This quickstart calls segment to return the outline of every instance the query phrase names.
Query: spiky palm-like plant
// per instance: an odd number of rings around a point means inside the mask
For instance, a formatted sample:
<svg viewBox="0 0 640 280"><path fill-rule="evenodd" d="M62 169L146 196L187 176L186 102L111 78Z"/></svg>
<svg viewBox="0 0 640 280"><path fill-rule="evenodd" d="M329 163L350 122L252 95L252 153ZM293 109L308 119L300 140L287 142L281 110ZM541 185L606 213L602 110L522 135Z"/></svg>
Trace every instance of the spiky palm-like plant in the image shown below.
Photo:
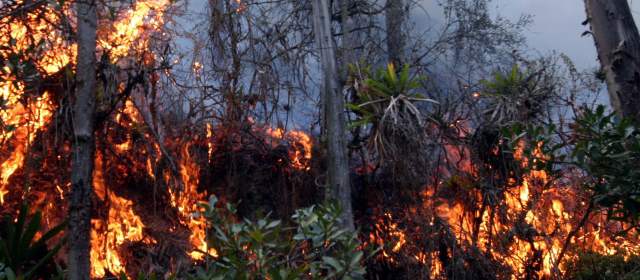
<svg viewBox="0 0 640 280"><path fill-rule="evenodd" d="M349 108L360 118L351 124L355 126L371 126L370 145L383 158L397 154L399 142L393 140L400 136L405 139L410 138L421 138L423 131L424 118L416 103L421 102L438 103L434 100L427 98L416 92L420 85L419 79L410 77L409 66L405 65L398 74L393 64L389 64L387 68L379 71L374 75L369 75L370 70L366 68L358 73L360 77L371 76L367 78L361 78L362 83L354 82L354 87L357 91L359 104L349 104Z"/></svg>

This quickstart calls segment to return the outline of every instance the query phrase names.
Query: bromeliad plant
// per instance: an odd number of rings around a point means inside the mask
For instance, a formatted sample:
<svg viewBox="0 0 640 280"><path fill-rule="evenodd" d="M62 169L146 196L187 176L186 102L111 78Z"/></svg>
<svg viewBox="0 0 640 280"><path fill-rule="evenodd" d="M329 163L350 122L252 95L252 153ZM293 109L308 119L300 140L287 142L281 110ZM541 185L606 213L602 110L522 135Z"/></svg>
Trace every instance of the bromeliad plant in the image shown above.
<svg viewBox="0 0 640 280"><path fill-rule="evenodd" d="M392 155L396 149L396 145L403 145L394 141L393 135L402 134L404 138L421 137L423 133L423 127L424 119L421 112L416 103L423 102L438 103L434 100L426 98L415 91L420 87L420 79L410 78L409 66L405 65L398 74L393 64L389 64L386 69L379 70L375 75L371 75L369 67L361 70L351 67L352 76L354 76L353 87L357 93L357 104L350 103L348 106L359 118L350 125L355 126L371 126L370 144L373 148L382 158Z"/></svg>
<svg viewBox="0 0 640 280"><path fill-rule="evenodd" d="M53 279L56 275L60 276L60 270L56 265L53 258L65 243L63 238L55 244L52 249L47 248L47 243L55 237L65 228L66 224L63 223L44 233L38 238L37 234L42 231L41 225L42 215L40 211L37 211L31 215L26 204L22 207L15 222L10 216L5 217L0 225L0 279Z"/></svg>
<svg viewBox="0 0 640 280"><path fill-rule="evenodd" d="M299 210L292 217L295 227L284 227L281 221L266 218L255 221L244 219L238 222L234 221L235 207L230 204L219 208L215 206L219 203L215 196L211 196L209 202L201 205L204 211L199 214L206 218L208 227L208 246L216 250L215 257L211 259L193 275L189 275L191 279L303 279L364 279L365 271L363 264L366 257L354 232L345 231L340 226L340 208L330 205L316 206Z"/></svg>
<svg viewBox="0 0 640 280"><path fill-rule="evenodd" d="M514 64L510 70L505 72L498 71L493 75L492 79L481 81L483 89L480 95L483 99L487 100L487 108L483 112L489 122L502 127L509 126L516 122L529 122L541 116L546 106L551 101L556 85L555 77L547 70L544 61L539 63L531 63L526 68L518 65Z"/></svg>

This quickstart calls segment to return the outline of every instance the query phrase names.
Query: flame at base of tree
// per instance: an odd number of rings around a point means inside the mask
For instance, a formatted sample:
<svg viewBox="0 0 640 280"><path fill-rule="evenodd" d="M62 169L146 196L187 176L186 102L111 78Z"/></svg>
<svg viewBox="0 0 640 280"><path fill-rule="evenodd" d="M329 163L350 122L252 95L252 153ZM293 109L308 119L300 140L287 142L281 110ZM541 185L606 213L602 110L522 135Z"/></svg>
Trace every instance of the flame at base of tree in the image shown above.
<svg viewBox="0 0 640 280"><path fill-rule="evenodd" d="M108 208L106 221L96 219L92 219L91 245L91 259L92 269L91 274L95 277L104 277L107 270L115 275L125 272L125 261L118 251L126 242L136 242L141 241L146 244L151 244L156 243L154 239L147 237L143 234L144 225L140 217L134 213L133 202L117 195L113 191L109 191L105 185L103 170L103 159L101 153L96 153L93 180L94 191L99 199L105 202Z"/></svg>
<svg viewBox="0 0 640 280"><path fill-rule="evenodd" d="M141 253L135 248L146 248L142 251L156 252L168 245L176 259L167 263L174 265L180 262L191 263L201 261L206 257L217 257L216 248L209 248L206 239L206 224L202 217L194 214L199 210L198 203L206 199L209 192L200 179L210 160L218 152L215 147L216 137L225 137L216 134L217 128L209 124L210 133L189 132L181 137L167 137L161 144L154 139L141 113L128 98L96 134L97 141L93 175L94 203L92 218L91 249L92 277L99 278L118 275L124 273L131 276L140 269L132 256ZM43 158L45 162L53 161L57 164L44 164L40 170L33 170L26 174L23 164L11 169L2 169L8 176L6 206L18 204L24 196L43 210L49 226L53 226L66 216L65 209L53 205L66 205L66 196L70 186L68 176L46 181L43 176L66 173L70 157L70 143L64 143L60 149L34 150L29 143L34 141L40 130L47 131L53 123L49 122L55 109L42 105L46 99L36 99L34 107L42 111L37 118L29 119L33 124L41 122L26 139L20 138L20 128L11 137L11 141L25 141L19 154L30 151L30 157ZM275 164L282 164L292 172L305 172L311 169L307 158L297 158L301 155L310 155L312 144L309 136L297 131L283 133L286 137L273 136L267 128L256 126L252 131L253 135L263 135L263 146L273 149L280 147L273 142L284 142L290 149L287 153L288 159L277 158ZM27 180L39 183L28 189L21 188L25 175ZM176 169L170 167L169 158L175 159ZM4 163L12 163L12 155ZM148 194L155 192L157 197Z"/></svg>

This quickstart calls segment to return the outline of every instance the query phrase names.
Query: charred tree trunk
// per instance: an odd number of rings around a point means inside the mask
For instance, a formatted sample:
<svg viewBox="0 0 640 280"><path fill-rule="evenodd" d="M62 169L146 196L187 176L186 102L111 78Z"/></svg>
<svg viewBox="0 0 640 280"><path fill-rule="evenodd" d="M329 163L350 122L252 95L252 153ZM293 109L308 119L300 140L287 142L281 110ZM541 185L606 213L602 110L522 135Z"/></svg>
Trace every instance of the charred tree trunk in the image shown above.
<svg viewBox="0 0 640 280"><path fill-rule="evenodd" d="M73 106L73 128L74 132L72 166L72 172L71 176L72 186L69 209L69 229L68 233L69 241L69 280L90 279L90 240L91 218L92 177L95 149L94 128L96 72L96 39L97 17L95 0L82 0L76 2L77 15L78 19L77 38L78 51L77 58L75 102Z"/></svg>
<svg viewBox="0 0 640 280"><path fill-rule="evenodd" d="M345 107L341 89L339 73L337 68L335 46L331 30L328 0L313 0L313 21L315 37L320 53L320 61L324 79L322 87L322 95L326 128L326 135L328 154L328 198L337 200L342 206L344 210L342 219L345 227L349 229L354 229L351 201L351 192L349 178L349 169L346 146Z"/></svg>
<svg viewBox="0 0 640 280"><path fill-rule="evenodd" d="M632 119L640 125L640 37L629 7L627 0L585 0L586 13L588 18L586 22L590 24L602 69L605 75L609 94L612 105L619 115Z"/></svg>
<svg viewBox="0 0 640 280"><path fill-rule="evenodd" d="M404 59L405 37L403 33L403 27L405 20L405 0L387 0L385 15L386 21L387 49L389 58L389 62L394 64L397 69L401 69Z"/></svg>

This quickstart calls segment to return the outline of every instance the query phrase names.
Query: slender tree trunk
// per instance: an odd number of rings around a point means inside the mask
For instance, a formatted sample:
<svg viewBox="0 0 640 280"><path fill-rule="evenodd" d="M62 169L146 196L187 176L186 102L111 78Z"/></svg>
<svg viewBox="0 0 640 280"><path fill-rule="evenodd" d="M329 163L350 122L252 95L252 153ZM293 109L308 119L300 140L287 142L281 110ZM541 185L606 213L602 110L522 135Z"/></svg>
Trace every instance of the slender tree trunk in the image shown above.
<svg viewBox="0 0 640 280"><path fill-rule="evenodd" d="M400 69L404 59L405 37L403 33L403 26L405 22L406 15L405 14L405 0L387 0L385 15L386 21L387 49L389 57L389 62L395 64L396 69Z"/></svg>
<svg viewBox="0 0 640 280"><path fill-rule="evenodd" d="M342 64L340 68L341 76L341 82L344 86L348 77L349 64L350 65L357 63L356 46L357 42L355 30L357 26L356 21L350 14L350 9L354 4L354 0L340 0L340 4L341 24L343 36L342 35L341 58Z"/></svg>
<svg viewBox="0 0 640 280"><path fill-rule="evenodd" d="M73 151L71 180L72 186L69 209L69 280L90 279L90 244L92 177L95 148L94 129L96 70L96 35L97 17L95 0L81 0L76 2L77 15L78 19L77 40L78 47L76 77L76 93L73 111L74 147Z"/></svg>
<svg viewBox="0 0 640 280"><path fill-rule="evenodd" d="M337 200L343 206L343 222L345 228L354 229L353 217L351 205L351 191L349 181L349 167L347 157L345 123L345 107L340 84L340 78L336 63L335 46L331 30L329 8L329 0L312 0L314 33L320 53L320 58L324 79L322 90L322 97L325 110L328 156L328 198Z"/></svg>
<svg viewBox="0 0 640 280"><path fill-rule="evenodd" d="M586 13L588 18L586 22L590 23L591 28L601 65L605 75L611 103L616 112L621 116L633 119L636 123L640 125L640 37L629 7L627 0L585 0Z"/></svg>

